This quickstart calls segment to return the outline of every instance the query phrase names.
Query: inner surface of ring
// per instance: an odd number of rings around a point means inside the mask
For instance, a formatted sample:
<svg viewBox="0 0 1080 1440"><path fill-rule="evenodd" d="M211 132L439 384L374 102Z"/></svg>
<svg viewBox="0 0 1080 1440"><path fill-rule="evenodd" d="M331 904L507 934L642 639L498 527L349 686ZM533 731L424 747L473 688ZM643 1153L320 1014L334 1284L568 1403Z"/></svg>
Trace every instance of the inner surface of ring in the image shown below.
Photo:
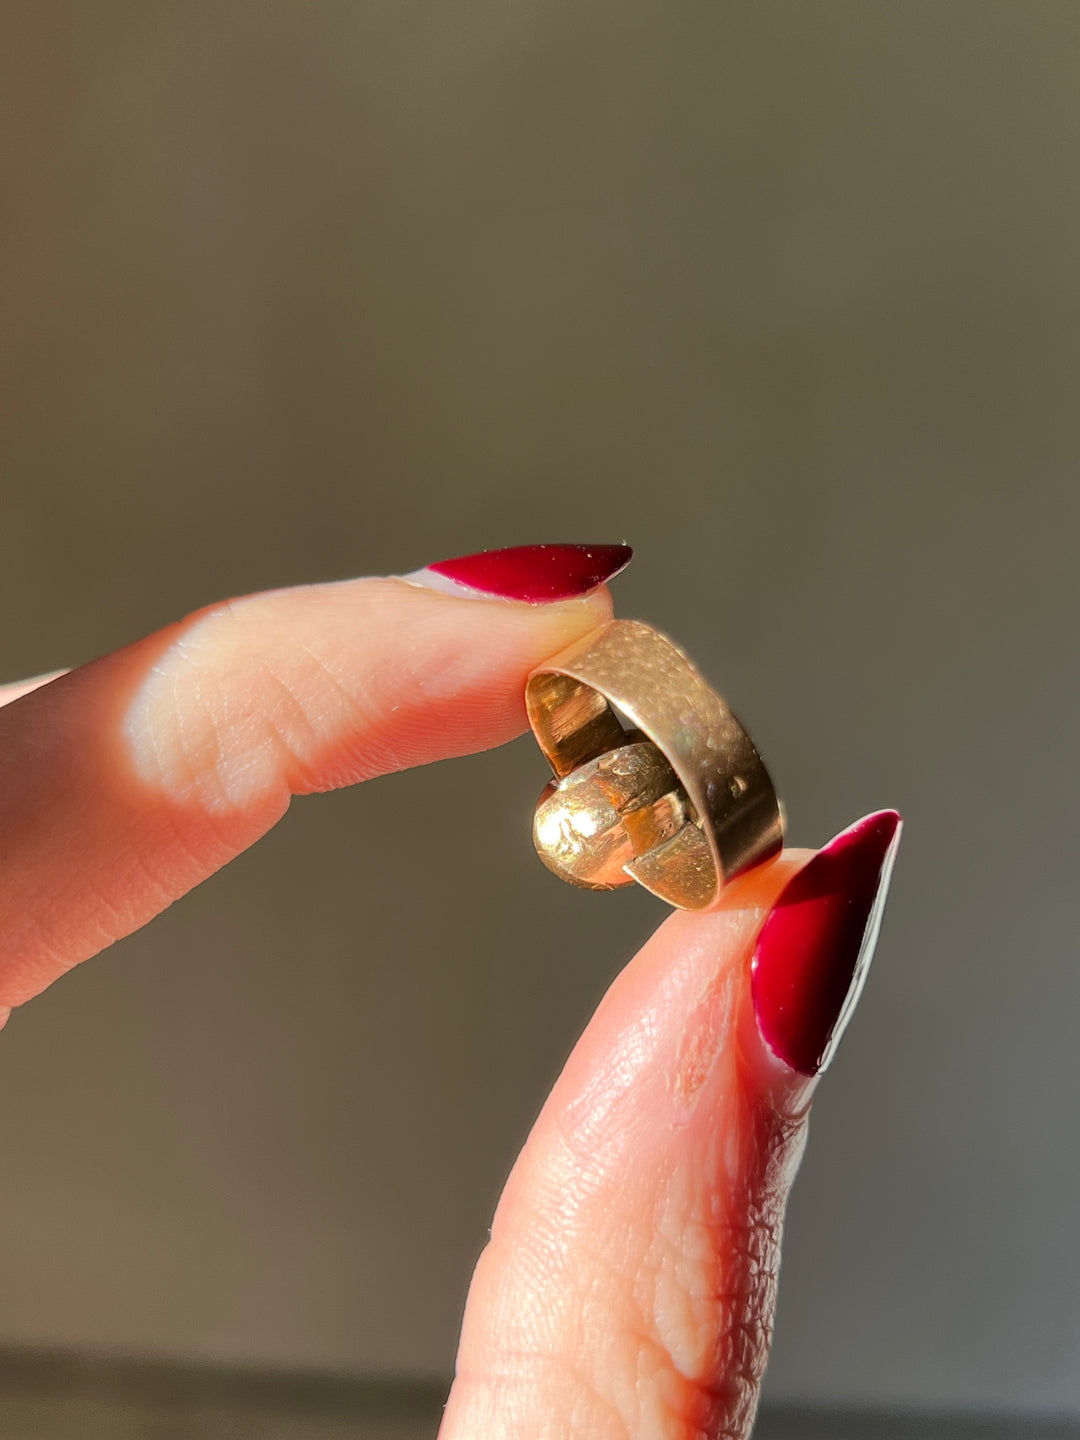
<svg viewBox="0 0 1080 1440"><path fill-rule="evenodd" d="M636 881L667 901L685 908L699 908L711 902L717 888L716 867L697 812L680 778L661 750L641 731L624 729L613 707L601 693L571 677L547 671L530 678L527 700L531 724L556 776L540 797L534 823L534 843L542 861L561 878L584 888L610 890Z"/></svg>

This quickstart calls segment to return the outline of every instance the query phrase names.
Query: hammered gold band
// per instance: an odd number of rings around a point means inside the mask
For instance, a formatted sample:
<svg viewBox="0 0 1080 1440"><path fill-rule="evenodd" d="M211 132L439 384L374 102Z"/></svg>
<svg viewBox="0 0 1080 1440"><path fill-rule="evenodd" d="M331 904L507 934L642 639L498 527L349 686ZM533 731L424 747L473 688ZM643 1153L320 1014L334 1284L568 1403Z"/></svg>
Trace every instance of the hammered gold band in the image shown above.
<svg viewBox="0 0 1080 1440"><path fill-rule="evenodd" d="M615 619L553 656L527 678L526 704L530 725L556 776L539 799L533 837L542 860L561 878L586 888L609 889L636 881L678 909L707 909L727 880L778 855L783 843L783 815L772 782L751 740L725 702L672 640L642 622Z"/></svg>

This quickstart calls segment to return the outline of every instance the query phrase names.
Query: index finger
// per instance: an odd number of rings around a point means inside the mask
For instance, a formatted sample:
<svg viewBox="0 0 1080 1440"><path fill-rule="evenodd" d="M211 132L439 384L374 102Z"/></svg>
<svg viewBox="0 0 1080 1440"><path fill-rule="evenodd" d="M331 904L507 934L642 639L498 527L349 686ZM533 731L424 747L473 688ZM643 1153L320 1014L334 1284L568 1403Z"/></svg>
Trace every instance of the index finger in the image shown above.
<svg viewBox="0 0 1080 1440"><path fill-rule="evenodd" d="M23 693L0 711L0 1021L74 965L142 925L259 838L285 813L292 795L332 789L379 774L501 744L525 729L523 691L526 674L547 656L610 617L607 589L555 603L530 604L441 594L398 579L364 579L260 594L211 607L126 648Z"/></svg>

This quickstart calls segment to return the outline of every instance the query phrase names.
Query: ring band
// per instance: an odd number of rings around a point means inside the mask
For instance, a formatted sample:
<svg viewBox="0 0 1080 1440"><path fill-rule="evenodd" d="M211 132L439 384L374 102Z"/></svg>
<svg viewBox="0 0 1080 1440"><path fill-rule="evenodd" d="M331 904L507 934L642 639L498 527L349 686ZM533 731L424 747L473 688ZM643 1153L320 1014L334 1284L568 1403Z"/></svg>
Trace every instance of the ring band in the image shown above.
<svg viewBox="0 0 1080 1440"><path fill-rule="evenodd" d="M556 654L528 676L525 699L530 725L556 776L539 798L533 838L542 861L567 882L592 889L612 889L636 881L675 907L693 910L708 908L729 879L778 855L783 843L783 815L772 782L749 736L727 706L674 641L640 621L613 620Z"/></svg>

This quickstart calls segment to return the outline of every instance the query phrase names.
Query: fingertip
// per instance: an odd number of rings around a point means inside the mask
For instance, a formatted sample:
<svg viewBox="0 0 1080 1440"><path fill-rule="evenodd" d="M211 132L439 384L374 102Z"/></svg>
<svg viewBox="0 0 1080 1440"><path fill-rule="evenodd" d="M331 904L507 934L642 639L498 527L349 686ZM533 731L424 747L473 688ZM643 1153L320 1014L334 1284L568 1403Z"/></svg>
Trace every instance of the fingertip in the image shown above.
<svg viewBox="0 0 1080 1440"><path fill-rule="evenodd" d="M405 575L389 577L382 583L406 589L432 603L453 603L473 610L482 609L489 616L500 615L511 623L521 623L525 628L541 631L552 628L560 634L566 633L568 641L609 620L613 614L613 600L608 583L601 583L584 593L540 601L504 595L494 595L471 591L433 570L424 570Z"/></svg>
<svg viewBox="0 0 1080 1440"><path fill-rule="evenodd" d="M578 1044L533 1130L500 1202L491 1244L471 1292L448 1435L484 1433L476 1427L485 1375L501 1374L500 1356L529 1356L537 1316L545 1317L546 1352L570 1356L586 1397L624 1396L635 1434L662 1397L695 1418L695 1433L744 1433L767 1351L783 1208L806 1138L803 1118L776 1105L776 1079L744 1056L743 1020L748 1012L749 961L755 935L776 896L805 862L806 852L790 852L726 889L720 904L708 913L676 912L668 918L613 983ZM519 1367L497 1395L506 1412L554 1413L546 1373ZM621 1375L641 1376L644 1351L650 1367L627 1394Z"/></svg>
<svg viewBox="0 0 1080 1440"><path fill-rule="evenodd" d="M291 795L333 789L395 770L490 748L515 738L525 727L524 691L527 674L550 655L611 617L611 597L604 587L546 604L467 600L434 593L395 579L371 578L279 590L221 602L28 693L0 710L5 738L0 755L5 787L6 886L0 900L8 941L0 972L5 1003L21 1003L76 963L141 924L260 837L286 812Z"/></svg>

